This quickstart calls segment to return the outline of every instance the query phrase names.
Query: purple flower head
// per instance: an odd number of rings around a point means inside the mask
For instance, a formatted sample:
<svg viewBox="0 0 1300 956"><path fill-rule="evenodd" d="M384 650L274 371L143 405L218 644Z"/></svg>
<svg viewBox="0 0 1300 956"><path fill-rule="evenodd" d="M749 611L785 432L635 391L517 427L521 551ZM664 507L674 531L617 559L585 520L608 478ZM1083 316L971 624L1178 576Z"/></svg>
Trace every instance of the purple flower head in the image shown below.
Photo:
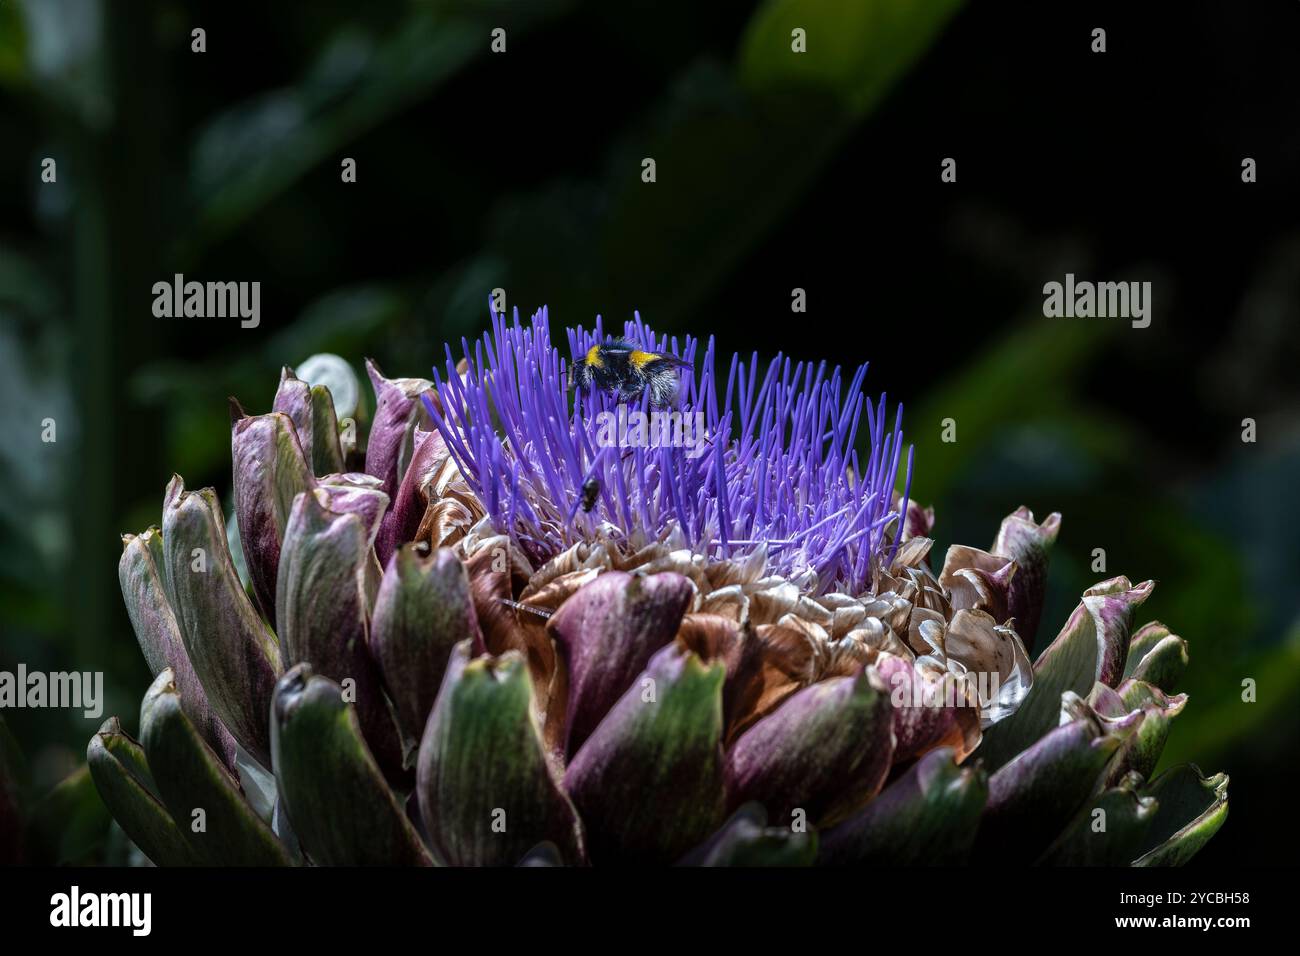
<svg viewBox="0 0 1300 956"><path fill-rule="evenodd" d="M846 381L840 369L778 357L761 371L758 356L732 355L724 384L716 372L713 337L701 351L698 339L658 336L636 314L618 336L642 350L683 360L675 408L651 409L648 392L628 404L599 389L569 389L569 368L594 346L610 340L598 316L594 330L567 329L567 354L552 344L547 310L543 307L526 327L493 312L491 331L474 343L461 340L466 369L460 373L450 346L446 346L445 371L433 370L441 405L424 400L458 467L499 531L510 534L530 560L540 564L580 540L608 540L630 550L664 539L712 558L739 558L766 547L768 572L799 580L819 592L842 590L856 594L869 587L875 562L891 559L897 543L893 493L902 455L901 405L889 427L884 395L876 405L862 393L865 364ZM599 490L589 512L582 489L594 478ZM909 447L904 498L910 488L912 453ZM861 458L854 445L861 436L869 442Z"/></svg>

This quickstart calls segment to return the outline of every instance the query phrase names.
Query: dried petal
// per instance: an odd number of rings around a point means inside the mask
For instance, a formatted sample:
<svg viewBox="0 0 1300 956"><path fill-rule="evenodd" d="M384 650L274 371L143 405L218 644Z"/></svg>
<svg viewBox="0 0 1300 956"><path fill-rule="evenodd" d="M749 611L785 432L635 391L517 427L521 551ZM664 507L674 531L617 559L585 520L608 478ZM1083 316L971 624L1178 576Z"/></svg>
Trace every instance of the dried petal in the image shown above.
<svg viewBox="0 0 1300 956"><path fill-rule="evenodd" d="M951 608L955 611L963 609L986 611L998 623L1006 622L1009 616L1009 594L1018 570L1014 560L961 545L954 545L949 548L939 579L940 585L949 593Z"/></svg>
<svg viewBox="0 0 1300 956"><path fill-rule="evenodd" d="M937 747L949 748L959 763L976 748L981 738L978 700L973 690L947 673L940 679L929 677L916 670L912 662L889 654L880 654L873 665L885 686L889 688L895 739L893 763L903 764Z"/></svg>
<svg viewBox="0 0 1300 956"><path fill-rule="evenodd" d="M987 728L1007 719L1018 713L1032 689L1036 678L1022 643L1013 629L998 625L985 611L956 611L944 634L943 643L946 660L960 665L963 676L972 681L978 690L982 709L981 722Z"/></svg>
<svg viewBox="0 0 1300 956"><path fill-rule="evenodd" d="M1052 513L1040 524L1035 522L1032 511L1022 506L1003 520L992 548L993 553L1011 558L1017 564L1017 573L1011 582L1008 597L1008 611L1015 621L1017 631L1030 648L1034 648L1046 586L1046 575L1051 548L1059 532L1061 517L1060 513Z"/></svg>

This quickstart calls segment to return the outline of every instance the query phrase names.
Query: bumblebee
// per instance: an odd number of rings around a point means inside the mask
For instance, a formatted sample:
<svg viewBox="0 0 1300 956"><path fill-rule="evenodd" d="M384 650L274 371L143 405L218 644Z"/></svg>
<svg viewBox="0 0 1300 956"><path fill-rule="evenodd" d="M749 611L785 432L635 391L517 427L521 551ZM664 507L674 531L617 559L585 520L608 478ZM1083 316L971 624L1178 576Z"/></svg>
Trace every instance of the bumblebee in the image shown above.
<svg viewBox="0 0 1300 956"><path fill-rule="evenodd" d="M677 369L691 367L689 363L670 355L648 352L625 340L617 339L591 347L582 359L575 361L571 369L569 386L587 390L596 388L613 395L621 402L630 402L639 399L648 389L651 406L662 408L675 404L679 382Z"/></svg>

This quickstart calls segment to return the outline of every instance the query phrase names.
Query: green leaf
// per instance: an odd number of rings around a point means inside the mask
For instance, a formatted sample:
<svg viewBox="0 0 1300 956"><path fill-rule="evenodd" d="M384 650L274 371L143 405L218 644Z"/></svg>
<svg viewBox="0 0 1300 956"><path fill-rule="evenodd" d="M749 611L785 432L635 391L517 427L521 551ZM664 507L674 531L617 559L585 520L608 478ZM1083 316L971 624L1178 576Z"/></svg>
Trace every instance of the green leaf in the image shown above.
<svg viewBox="0 0 1300 956"><path fill-rule="evenodd" d="M1293 703L1300 698L1300 626L1296 626L1279 644L1233 662L1230 680L1224 680L1221 671L1213 674L1213 680L1205 679L1215 696L1197 695L1195 705L1186 709L1179 720L1179 732L1171 736L1165 748L1164 765L1171 766L1193 760L1215 761L1226 760L1245 742L1273 739L1293 726ZM1247 701L1245 687L1247 679L1257 682L1255 699Z"/></svg>
<svg viewBox="0 0 1300 956"><path fill-rule="evenodd" d="M725 820L723 758L721 745L723 664L719 661L704 666L694 654L682 650L674 643L661 649L587 739L569 765L563 781L588 828L591 858L596 862L673 861L703 841Z"/></svg>
<svg viewBox="0 0 1300 956"><path fill-rule="evenodd" d="M1158 802L1158 808L1147 835L1142 854L1133 861L1134 866L1181 866L1190 860L1224 823L1228 812L1228 776L1222 772L1206 779L1194 764L1185 764L1165 772L1153 781L1146 792Z"/></svg>
<svg viewBox="0 0 1300 956"><path fill-rule="evenodd" d="M738 71L742 84L752 92L765 92L805 88L833 93L850 116L860 116L876 105L890 87L929 46L961 5L961 0L859 0L847 4L839 0L767 0L751 18L741 42ZM792 32L796 27L806 31L806 53L792 51Z"/></svg>
<svg viewBox="0 0 1300 956"><path fill-rule="evenodd" d="M251 604L230 558L221 507L212 488L188 493L178 475L168 485L163 512L164 579L186 652L217 716L244 749L264 764L269 764L269 706L275 683L282 669L275 637Z"/></svg>
<svg viewBox="0 0 1300 956"><path fill-rule="evenodd" d="M288 416L311 474L318 478L346 471L340 439L339 428L330 391L322 386L315 386L298 376L293 369L283 366L280 382L271 408ZM340 363L346 368L346 363L339 359Z"/></svg>
<svg viewBox="0 0 1300 956"><path fill-rule="evenodd" d="M0 84L13 88L25 85L26 40L26 32L16 4L3 2L0 6Z"/></svg>
<svg viewBox="0 0 1300 956"><path fill-rule="evenodd" d="M197 856L162 803L149 770L143 749L123 731L115 716L105 722L91 739L87 751L87 764L99 795L117 822L150 861L159 866L188 866L198 862Z"/></svg>
<svg viewBox="0 0 1300 956"><path fill-rule="evenodd" d="M160 533L155 526L138 535L122 534L123 550L119 563L119 578L123 600L140 648L153 677L168 666L172 669L186 709L208 742L222 757L228 767L234 770L236 743L213 711L186 652L179 625L167 597L163 576L166 561Z"/></svg>
<svg viewBox="0 0 1300 956"><path fill-rule="evenodd" d="M378 665L406 738L417 747L443 678L454 645L479 632L464 564L449 548L430 552L427 546L409 542L397 549L385 570L367 635L368 646Z"/></svg>
<svg viewBox="0 0 1300 956"><path fill-rule="evenodd" d="M284 808L303 847L314 862L324 865L430 865L432 861L362 737L355 709L344 702L339 685L324 677L313 675L309 665L296 665L279 681L273 706L272 739L273 768Z"/></svg>
<svg viewBox="0 0 1300 956"><path fill-rule="evenodd" d="M276 629L286 664L309 663L315 672L339 683L352 680L357 714L369 748L395 786L403 780L403 754L397 725L383 691L379 670L365 643L374 593L371 582L379 579L379 569L365 520L359 513L339 513L326 508L327 493L319 489L296 496L285 530L276 590ZM388 499L374 490L385 505Z"/></svg>
<svg viewBox="0 0 1300 956"><path fill-rule="evenodd" d="M24 796L28 778L26 764L17 742L0 715L0 865L12 865L20 862L22 851L22 831L25 813Z"/></svg>
<svg viewBox="0 0 1300 956"><path fill-rule="evenodd" d="M341 149L405 109L428 97L437 87L489 50L489 31L496 21L489 15L450 13L418 5L386 38L378 42L353 30L339 34L300 83L264 94L217 117L202 130L194 148L192 188L199 205L186 256L195 256L203 247L223 239L314 168L338 156ZM509 42L517 42L531 29L562 14L572 6L571 0L545 0L511 8ZM337 164L325 174L337 178Z"/></svg>
<svg viewBox="0 0 1300 956"><path fill-rule="evenodd" d="M1144 717L1136 732L1123 746L1119 754L1112 764L1108 777L1108 785L1113 785L1130 771L1137 771L1144 779L1150 777L1158 762L1168 736L1173 718L1181 713L1187 701L1187 695L1169 696L1159 689L1143 681L1130 679L1114 690L1097 683L1089 697L1090 704L1103 716L1119 719L1135 710L1142 710Z"/></svg>
<svg viewBox="0 0 1300 956"><path fill-rule="evenodd" d="M810 867L817 859L818 843L816 830L810 826L802 832L797 832L789 826L767 826L767 812L759 803L748 803L741 806L713 837L682 860L681 865L712 867Z"/></svg>
<svg viewBox="0 0 1300 956"><path fill-rule="evenodd" d="M777 708L744 731L730 747L725 758L728 798L732 807L753 799L763 804L778 822L785 823L801 810L807 820L820 827L829 827L851 815L879 792L888 777L894 750L893 718L889 688L874 670L865 669L853 676L833 677L800 689Z"/></svg>
<svg viewBox="0 0 1300 956"><path fill-rule="evenodd" d="M1011 424L1021 423L1030 415L1041 416L1064 404L1073 394L1072 383L1118 327L1107 323L1047 323L1040 321L1019 322L1013 332L994 343L928 393L924 401L908 409L917 462L922 464L912 495L918 501L940 501L967 475L967 467L987 457L999 434ZM960 423L959 441L942 442L940 423L950 416ZM1078 521L1074 512L1067 512L1067 521ZM1051 503L1065 511L1060 502Z"/></svg>
<svg viewBox="0 0 1300 956"><path fill-rule="evenodd" d="M248 804L237 780L205 742L183 710L170 670L162 671L146 693L141 710L141 736L147 761L169 813L204 865L235 865L280 866L294 864L290 853Z"/></svg>
<svg viewBox="0 0 1300 956"><path fill-rule="evenodd" d="M952 748L942 747L929 751L858 814L824 834L818 862L824 865L938 865L963 862L974 840L988 796L988 776L974 761L958 767Z"/></svg>
<svg viewBox="0 0 1300 956"><path fill-rule="evenodd" d="M567 864L585 861L582 831L573 807L560 785L559 772L545 751L535 717L532 684L524 660L518 652L470 660L471 642L465 639L455 647L420 746L417 767L417 790L421 816L434 849L452 865L514 865L542 840L555 843Z"/></svg>
<svg viewBox="0 0 1300 956"><path fill-rule="evenodd" d="M314 384L311 388L313 445L313 466L316 474L323 475L342 472L346 470L343 450L340 437L340 429L332 396L329 387Z"/></svg>
<svg viewBox="0 0 1300 956"><path fill-rule="evenodd" d="M600 300L635 301L664 327L685 322L693 309L799 201L848 135L934 41L959 3L955 0L914 3L901 0L859 0L850 6L833 0L799 3L764 3L751 18L731 70L709 61L696 62L678 79L669 98L633 128L609 156L607 179L596 192L564 184L516 203L498 227L497 251L507 260L517 301L546 300L556 310ZM792 54L788 21L793 15L810 33L809 53ZM556 296L552 276L561 270L574 278L571 299ZM656 182L641 181L641 162L647 156L656 161ZM592 261L592 247L604 250L603 258ZM673 275L667 286L653 277ZM571 262L591 264L574 270Z"/></svg>
<svg viewBox="0 0 1300 956"><path fill-rule="evenodd" d="M86 865L97 861L99 852L107 837L111 816L98 794L88 768L83 764L35 803L24 838L26 849L26 862L39 865Z"/></svg>
<svg viewBox="0 0 1300 956"><path fill-rule="evenodd" d="M232 422L231 436L234 506L240 533L240 542L258 606L266 619L278 625L276 599L278 566L291 509L297 496L316 487L310 464L290 417L279 411L250 417L233 397L230 403Z"/></svg>
<svg viewBox="0 0 1300 956"><path fill-rule="evenodd" d="M1143 792L1141 775L1134 773L1126 776L1117 787L1105 791L1083 808L1062 835L1039 862L1048 865L1085 866L1127 866L1138 852L1157 811L1157 800Z"/></svg>
<svg viewBox="0 0 1300 956"><path fill-rule="evenodd" d="M1170 632L1168 628L1157 622L1151 622L1140 629L1133 637L1124 674L1125 679L1134 678L1155 686L1170 694L1183 675L1189 660L1187 642Z"/></svg>
<svg viewBox="0 0 1300 956"><path fill-rule="evenodd" d="M1045 851L1102 784L1108 764L1122 744L1134 734L1144 715L1138 711L1116 721L1099 715L1070 690L1062 694L1062 723L989 777L989 798L976 843L975 855L988 854L1004 863L1030 863Z"/></svg>

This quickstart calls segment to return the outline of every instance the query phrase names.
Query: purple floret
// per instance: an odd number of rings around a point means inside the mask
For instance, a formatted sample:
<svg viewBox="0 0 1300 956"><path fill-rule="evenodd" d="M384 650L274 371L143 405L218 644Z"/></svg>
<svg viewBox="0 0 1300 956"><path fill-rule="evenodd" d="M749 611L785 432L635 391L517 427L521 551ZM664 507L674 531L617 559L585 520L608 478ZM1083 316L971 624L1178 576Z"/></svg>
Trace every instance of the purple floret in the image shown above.
<svg viewBox="0 0 1300 956"><path fill-rule="evenodd" d="M425 401L462 474L501 532L510 534L532 561L541 563L579 541L609 536L631 550L660 539L675 525L689 547L710 557L741 557L766 543L769 573L793 577L816 571L819 592L838 589L860 594L870 583L875 562L892 558L898 544L886 535L899 512L890 505L902 455L901 406L887 425L885 395L875 404L862 393L866 364L845 381L840 368L777 357L762 371L758 357L731 356L725 386L715 372L715 342L709 338L695 372L699 340L656 335L638 316L623 326L620 336L645 351L678 357L692 366L682 370L676 413L703 416L703 447L600 445L599 413L619 414L618 397L599 390L568 390L568 366L608 337L599 316L594 329L567 328L568 358L552 344L547 309L542 308L527 326L494 313L491 331L474 343L461 339L468 370L462 379L449 345L443 371L433 370L444 413ZM579 509L584 482L599 481L597 501L589 513ZM645 395L622 413L653 412ZM908 449L905 491L911 487L912 453ZM868 442L861 459L855 445L861 436ZM868 434L859 435L864 412Z"/></svg>

